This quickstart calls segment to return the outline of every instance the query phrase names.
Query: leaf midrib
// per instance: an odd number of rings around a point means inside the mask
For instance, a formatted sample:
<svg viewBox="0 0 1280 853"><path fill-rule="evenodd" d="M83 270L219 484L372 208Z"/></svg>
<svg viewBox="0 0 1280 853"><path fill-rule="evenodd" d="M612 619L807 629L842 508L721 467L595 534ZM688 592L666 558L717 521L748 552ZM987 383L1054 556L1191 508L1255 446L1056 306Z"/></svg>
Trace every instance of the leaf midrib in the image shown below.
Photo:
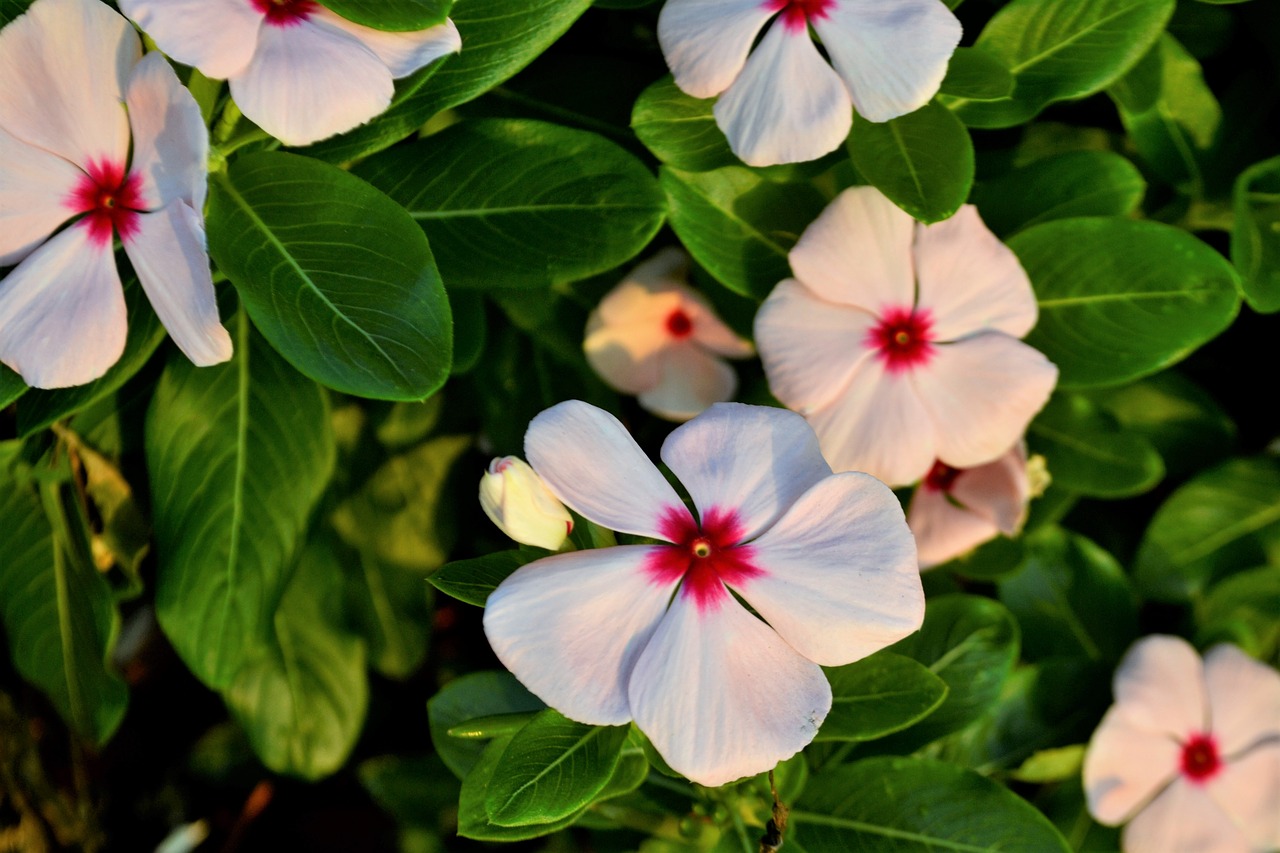
<svg viewBox="0 0 1280 853"><path fill-rule="evenodd" d="M511 792L499 808L493 811L494 816L503 815L529 788L534 787L554 769L558 767L596 738L600 736L606 729L602 727L594 727L585 736L581 738L571 747L563 752L558 758ZM607 777L604 784L608 784Z"/></svg>

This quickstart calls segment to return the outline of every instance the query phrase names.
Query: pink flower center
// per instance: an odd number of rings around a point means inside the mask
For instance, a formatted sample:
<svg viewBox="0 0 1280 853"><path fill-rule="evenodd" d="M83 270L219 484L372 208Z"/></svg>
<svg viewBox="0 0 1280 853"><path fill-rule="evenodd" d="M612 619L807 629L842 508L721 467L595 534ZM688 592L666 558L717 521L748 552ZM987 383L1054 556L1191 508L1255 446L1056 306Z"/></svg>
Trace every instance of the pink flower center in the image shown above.
<svg viewBox="0 0 1280 853"><path fill-rule="evenodd" d="M676 308L667 317L665 323L667 329L670 335L677 339L684 339L691 335L693 330L693 324L691 319L687 313L681 308Z"/></svg>
<svg viewBox="0 0 1280 853"><path fill-rule="evenodd" d="M265 16L266 23L274 26L285 27L291 26L307 20L316 12L319 4L314 0L250 0L253 6Z"/></svg>
<svg viewBox="0 0 1280 853"><path fill-rule="evenodd" d="M932 331L933 322L928 310L915 310L911 308L892 308L885 311L880 318L880 322L868 332L865 342L866 346L877 351L877 356L885 363L888 370L894 373L902 372L927 363L934 353Z"/></svg>
<svg viewBox="0 0 1280 853"><path fill-rule="evenodd" d="M124 239L131 237L139 227L138 214L145 210L141 177L136 174L126 175L123 163L91 161L86 174L82 175L68 197L66 202L73 212L86 214L81 221L90 232L91 240L99 245L110 245L115 231Z"/></svg>
<svg viewBox="0 0 1280 853"><path fill-rule="evenodd" d="M684 507L669 507L661 521L659 530L671 544L652 547L645 561L644 569L654 583L663 586L683 580L680 594L693 600L701 613L713 612L730 597L725 584L740 586L765 572L753 563L754 549L749 545L740 544L744 531L736 512L713 507L705 513L701 526Z"/></svg>
<svg viewBox="0 0 1280 853"><path fill-rule="evenodd" d="M931 491L949 493L963 470L955 468L937 460L925 477L923 483L924 488Z"/></svg>
<svg viewBox="0 0 1280 853"><path fill-rule="evenodd" d="M785 27L792 32L807 30L808 22L814 19L825 19L828 15L830 10L835 4L836 0L765 0L764 7L771 11L781 12L781 19Z"/></svg>
<svg viewBox="0 0 1280 853"><path fill-rule="evenodd" d="M1223 766L1215 738L1208 733L1193 733L1182 746L1181 761L1181 772L1194 783L1204 783L1219 773Z"/></svg>

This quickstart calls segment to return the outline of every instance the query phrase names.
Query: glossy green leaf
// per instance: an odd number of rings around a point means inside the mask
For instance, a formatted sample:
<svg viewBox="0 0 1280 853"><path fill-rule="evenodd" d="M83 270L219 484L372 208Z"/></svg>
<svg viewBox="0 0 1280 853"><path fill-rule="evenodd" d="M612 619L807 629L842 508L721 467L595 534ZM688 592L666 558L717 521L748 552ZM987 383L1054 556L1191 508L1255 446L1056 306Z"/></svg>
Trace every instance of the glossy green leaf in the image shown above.
<svg viewBox="0 0 1280 853"><path fill-rule="evenodd" d="M1239 306L1236 273L1219 254L1185 231L1157 223L1098 217L1060 220L1040 224L1017 234L1008 242L1029 275L1039 303L1039 320L1026 342L1040 350L1060 368L1059 387L1066 388L1114 385L1152 373L1178 361L1225 329L1235 317Z"/></svg>
<svg viewBox="0 0 1280 853"><path fill-rule="evenodd" d="M988 128L1009 127L1027 122L1053 101L1081 98L1104 89L1136 64L1161 34L1174 9L1174 0L1013 0L995 13L974 44L1005 64L1016 79L1011 98L993 101L951 101L951 105L968 126Z"/></svg>
<svg viewBox="0 0 1280 853"><path fill-rule="evenodd" d="M456 810L459 786L437 756L389 754L366 760L360 764L357 771L361 783L376 803L400 823L429 830L441 838L446 830L444 818Z"/></svg>
<svg viewBox="0 0 1280 853"><path fill-rule="evenodd" d="M857 662L825 670L833 692L832 708L814 741L859 741L875 739L912 725L930 714L943 702L948 689L945 682L923 665L902 655L882 651Z"/></svg>
<svg viewBox="0 0 1280 853"><path fill-rule="evenodd" d="M454 348L452 374L459 375L468 372L477 364L485 346L488 331L484 299L480 294L460 290L449 294L450 303L454 321Z"/></svg>
<svg viewBox="0 0 1280 853"><path fill-rule="evenodd" d="M361 25L384 31L399 31L420 30L442 23L448 15L454 0L319 0L323 5L340 16Z"/></svg>
<svg viewBox="0 0 1280 853"><path fill-rule="evenodd" d="M978 48L960 47L955 50L949 61L945 78L942 82L939 91L945 95L977 101L996 100L1010 96L1014 88L1014 77L1000 59Z"/></svg>
<svg viewBox="0 0 1280 853"><path fill-rule="evenodd" d="M631 126L636 135L659 160L678 169L694 172L706 171L741 164L730 149L724 134L717 125L712 110L714 99L697 99L686 94L677 87L672 77L668 75L645 89L636 101L632 113Z"/></svg>
<svg viewBox="0 0 1280 853"><path fill-rule="evenodd" d="M230 170L212 181L209 220L210 252L221 270L232 280L257 328L299 371L332 388L360 396L390 399L421 399L436 391L448 376L452 352L452 327L448 303L427 242L406 211L364 182L343 171L313 160L279 152L260 152L237 160Z"/></svg>
<svg viewBox="0 0 1280 853"><path fill-rule="evenodd" d="M1024 228L1057 219L1092 216L1128 216L1138 209L1146 192L1146 182L1136 167L1126 158L1108 151L1075 151L1047 157L1012 171L994 180L980 182L974 187L973 199L988 227L998 235L1006 236Z"/></svg>
<svg viewBox="0 0 1280 853"><path fill-rule="evenodd" d="M367 646L369 665L385 677L402 680L413 674L421 665L426 655L431 628L430 596L424 594L426 583L422 572L407 570L379 559L367 549L350 556L347 571L347 600L350 625Z"/></svg>
<svg viewBox="0 0 1280 853"><path fill-rule="evenodd" d="M486 746L486 740L449 736L450 729L472 720L503 715L513 715L539 711L546 705L530 693L507 671L475 673L459 677L445 684L427 703L431 738L437 753L452 772L460 778L467 778L479 761ZM500 750L492 759L496 762L501 755ZM483 800L479 807L483 814Z"/></svg>
<svg viewBox="0 0 1280 853"><path fill-rule="evenodd" d="M429 577L430 583L436 588L457 599L483 608L489 594L504 580L517 569L539 557L535 553L519 550L508 550L471 559L449 562Z"/></svg>
<svg viewBox="0 0 1280 853"><path fill-rule="evenodd" d="M1280 311L1280 156L1254 165L1240 174L1234 186L1234 206L1235 218L1231 236L1231 258L1242 277L1246 299L1254 310L1265 313Z"/></svg>
<svg viewBox="0 0 1280 853"><path fill-rule="evenodd" d="M195 368L180 352L173 353L159 381L147 418L146 447L157 551L156 606L159 623L189 669L214 690L227 687L243 665L271 642L274 618L303 529L333 469L335 452L326 399L321 389L287 365L253 329L242 310L230 323L236 351L230 363L208 368Z"/></svg>
<svg viewBox="0 0 1280 853"><path fill-rule="evenodd" d="M4 409L27 392L28 388L19 375L4 365L0 365L0 410Z"/></svg>
<svg viewBox="0 0 1280 853"><path fill-rule="evenodd" d="M1030 450L1045 457L1049 473L1055 485L1085 496L1105 498L1125 497L1145 492L1154 487L1164 477L1164 464L1155 447L1141 434L1124 429L1113 417L1079 394L1057 393L1028 427L1027 439Z"/></svg>
<svg viewBox="0 0 1280 853"><path fill-rule="evenodd" d="M634 257L652 238L665 218L665 204L651 173L637 159L613 143L593 133L530 120L482 120L457 124L423 141L379 156L361 165L357 172L405 208L431 240L442 277L450 288L494 288L544 286L583 278L615 267Z"/></svg>
<svg viewBox="0 0 1280 853"><path fill-rule="evenodd" d="M1280 611L1280 567L1270 566L1237 573L1214 586L1196 606L1197 646L1204 647L1220 642L1230 642L1262 660L1276 661L1280 656L1280 621L1275 617Z"/></svg>
<svg viewBox="0 0 1280 853"><path fill-rule="evenodd" d="M0 26L6 25L15 18L24 13L31 4L32 0L0 0Z"/></svg>
<svg viewBox="0 0 1280 853"><path fill-rule="evenodd" d="M856 117L847 146L855 166L864 178L915 219L925 222L935 222L950 217L967 200L974 175L974 148L967 129L950 111L934 102L906 115L879 124Z"/></svg>

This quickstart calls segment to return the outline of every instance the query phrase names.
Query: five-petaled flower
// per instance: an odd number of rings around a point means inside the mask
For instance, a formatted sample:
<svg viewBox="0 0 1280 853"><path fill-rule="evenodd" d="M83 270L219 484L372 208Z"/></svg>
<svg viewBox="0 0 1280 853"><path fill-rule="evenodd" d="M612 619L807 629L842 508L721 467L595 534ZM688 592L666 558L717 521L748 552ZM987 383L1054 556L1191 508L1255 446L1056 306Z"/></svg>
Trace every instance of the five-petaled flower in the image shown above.
<svg viewBox="0 0 1280 853"><path fill-rule="evenodd" d="M647 410L670 420L685 421L714 403L730 400L737 387L736 373L719 357L745 358L755 354L752 345L735 335L717 316L704 298L685 284L688 257L679 249L669 247L635 268L602 301L589 317L584 344L585 355L593 368L614 389L638 396L639 403Z"/></svg>
<svg viewBox="0 0 1280 853"><path fill-rule="evenodd" d="M717 785L766 770L808 745L831 707L833 693L819 665L841 665L861 658L917 630L923 618L923 597L913 541L895 497L883 484L862 473L831 474L804 419L783 410L722 402L669 434L660 456L692 496L692 512L613 416L580 401L568 401L537 415L526 434L525 455L553 492L581 515L607 528L659 541L555 555L521 567L489 595L484 618L485 631L498 657L534 694L572 719L601 726L636 722L671 767L703 785ZM757 611L758 618L739 603L735 594Z"/></svg>
<svg viewBox="0 0 1280 853"><path fill-rule="evenodd" d="M1137 642L1122 661L1114 679L1115 704L1108 710L1089 745L1083 772L1089 811L1101 824L1124 824L1123 847L1126 853L1259 853L1280 848L1280 674L1230 645L1215 645L1202 660L1188 643L1177 637L1154 635Z"/></svg>
<svg viewBox="0 0 1280 853"><path fill-rule="evenodd" d="M954 468L973 468L993 460L1017 442L1056 384L1057 369L1041 353L1019 340L1036 324L1037 306L1028 278L1014 255L987 229L972 206L965 206L949 220L929 226L918 224L872 187L846 189L805 231L789 256L795 278L781 281L756 315L755 335L772 393L783 403L807 416L833 469L865 471L896 487L922 478L937 460Z"/></svg>
<svg viewBox="0 0 1280 853"><path fill-rule="evenodd" d="M659 17L658 39L678 87L695 98L720 97L713 112L733 151L747 164L757 166L812 160L833 150L843 142L851 129L853 106L866 119L880 123L920 108L937 92L961 35L960 23L941 0L668 0ZM818 33L834 68L823 58L809 35L810 25ZM752 51L757 35L769 26L758 46Z"/></svg>
<svg viewBox="0 0 1280 853"><path fill-rule="evenodd" d="M393 82L462 47L458 31L450 20L425 30L406 32L386 32L355 24L326 9L314 0L120 0L120 9L150 35L165 53L213 78L229 80L232 96L244 115L277 138L291 145L309 144L362 124L387 109L394 91Z"/></svg>
<svg viewBox="0 0 1280 853"><path fill-rule="evenodd" d="M39 0L0 33L0 156L0 266L18 265L0 284L0 358L34 387L51 388L82 384L102 376L122 355L127 335L127 310L112 247L117 234L150 302L178 346L199 366L228 360L232 342L219 320L204 238L202 209L206 191L208 139L199 108L159 53L142 58L139 37L125 19L98 0Z"/></svg>

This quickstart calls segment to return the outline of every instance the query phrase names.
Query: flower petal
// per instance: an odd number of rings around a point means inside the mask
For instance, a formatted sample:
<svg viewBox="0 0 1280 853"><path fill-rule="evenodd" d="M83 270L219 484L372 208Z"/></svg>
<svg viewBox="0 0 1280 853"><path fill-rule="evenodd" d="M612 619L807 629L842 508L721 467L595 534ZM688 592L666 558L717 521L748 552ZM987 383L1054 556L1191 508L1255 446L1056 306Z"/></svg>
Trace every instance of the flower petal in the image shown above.
<svg viewBox="0 0 1280 853"><path fill-rule="evenodd" d="M28 385L38 388L58 388L84 384L100 377L120 358L126 341L127 311L110 243L103 244L90 234L89 228L79 224L66 228L27 257L0 284L0 361L19 373Z"/></svg>
<svg viewBox="0 0 1280 853"><path fill-rule="evenodd" d="M348 130L378 115L389 105L394 89L390 71L372 51L349 35L308 21L286 27L264 26L259 34L258 48L247 68L230 78L231 93L245 115L269 133L289 145L305 145Z"/></svg>
<svg viewBox="0 0 1280 853"><path fill-rule="evenodd" d="M1219 748L1224 756L1229 757L1265 739L1280 741L1280 673L1268 666L1253 659L1234 646L1223 644L1210 649L1204 657L1204 667L1210 714L1210 727L1217 739ZM1275 787L1276 796L1280 799L1280 787Z"/></svg>
<svg viewBox="0 0 1280 853"><path fill-rule="evenodd" d="M1136 815L1123 831L1122 846L1125 853L1253 853L1253 848L1244 834L1202 788L1178 777L1148 806Z"/></svg>
<svg viewBox="0 0 1280 853"><path fill-rule="evenodd" d="M153 308L174 341L193 363L200 367L227 361L233 355L230 335L221 324L199 215L185 201L175 200L160 211L138 215L136 230L123 240L124 247Z"/></svg>
<svg viewBox="0 0 1280 853"><path fill-rule="evenodd" d="M734 589L801 655L826 667L854 662L897 641L919 629L924 617L924 595L918 570L915 543L896 496L880 482L862 473L843 473L823 479L800 497L777 523L752 544L752 563L765 570Z"/></svg>
<svg viewBox="0 0 1280 853"><path fill-rule="evenodd" d="M666 609L676 583L660 584L642 570L650 546L622 546L556 555L525 565L506 579L489 595L484 612L484 628L490 644L502 663L535 695L573 720L596 725L618 725L631 721L626 685L637 660Z"/></svg>
<svg viewBox="0 0 1280 853"><path fill-rule="evenodd" d="M374 53L387 67L393 78L401 78L413 73L442 57L461 51L461 37L454 23L449 19L438 25L421 30L397 32L381 31L354 23L321 7L309 19L317 25L331 27L357 39Z"/></svg>
<svg viewBox="0 0 1280 853"><path fill-rule="evenodd" d="M143 195L149 208L160 208L179 198L197 211L202 211L207 190L208 134L199 107L187 89L181 85L174 71L162 55L153 52L137 64L129 81L126 98L133 135L133 153L130 172L141 177Z"/></svg>
<svg viewBox="0 0 1280 853"><path fill-rule="evenodd" d="M1280 741L1269 741L1265 745L1254 748L1243 756L1230 762L1220 775L1209 782L1207 788L1210 795L1259 850L1274 850L1280 847L1280 769Z"/></svg>
<svg viewBox="0 0 1280 853"><path fill-rule="evenodd" d="M583 345L586 358L593 370L611 387L626 394L636 395L657 386L661 378L661 366L657 357L671 342L657 322L636 322L623 325L608 325L602 319L599 311L590 314Z"/></svg>
<svg viewBox="0 0 1280 853"><path fill-rule="evenodd" d="M1178 775L1181 748L1173 737L1134 726L1118 707L1113 706L1104 717L1089 744L1083 768L1083 781L1090 814L1103 825L1115 826L1127 821Z"/></svg>
<svg viewBox="0 0 1280 853"><path fill-rule="evenodd" d="M1038 351L1019 340L999 332L988 332L953 343L938 345L928 366L913 372L912 379L937 431L937 457L950 466L968 469L993 461L1021 438L1030 420L1045 404L1057 381L1058 369Z"/></svg>
<svg viewBox="0 0 1280 853"><path fill-rule="evenodd" d="M800 656L770 628L728 596L719 608L700 610L695 597L678 595L644 650L631 675L628 690L631 711L637 724L672 768L698 783L712 787L768 770L809 744L830 709L833 694L821 668Z"/></svg>
<svg viewBox="0 0 1280 853"><path fill-rule="evenodd" d="M0 216L0 267L16 264L73 215L66 201L83 176L83 172L63 158L16 139L0 128Z"/></svg>
<svg viewBox="0 0 1280 853"><path fill-rule="evenodd" d="M921 569L931 568L966 553L975 547L996 537L1001 531L992 520L967 508L955 505L944 491L930 488L922 484L914 493L907 514L907 522L916 539L919 564Z"/></svg>
<svg viewBox="0 0 1280 853"><path fill-rule="evenodd" d="M915 304L915 272L913 267L912 248L915 232L914 220L873 187L855 187L844 191L808 226L789 255L790 264L797 279L821 299L837 304L857 307L876 315L884 314L887 309L910 308Z"/></svg>
<svg viewBox="0 0 1280 853"><path fill-rule="evenodd" d="M120 10L151 37L163 52L179 62L196 67L206 76L217 79L226 79L242 71L249 63L257 46L258 34L263 25L264 15L244 0L119 0Z"/></svg>
<svg viewBox="0 0 1280 853"><path fill-rule="evenodd" d="M1150 635L1137 642L1126 654L1115 674L1113 683L1117 712L1123 714L1127 722L1137 729L1170 737L1182 742L1190 734L1205 731L1209 723L1204 674L1201 660L1194 649L1184 639L1163 635Z"/></svg>
<svg viewBox="0 0 1280 853"><path fill-rule="evenodd" d="M682 501L618 420L603 410L581 401L569 400L547 409L532 420L525 437L525 457L554 494L564 503L592 521L612 530L655 538L664 538L662 518L673 508L685 511Z"/></svg>
<svg viewBox="0 0 1280 853"><path fill-rule="evenodd" d="M714 403L730 400L736 391L738 378L732 368L719 358L708 353L693 343L678 343L664 348L656 357L659 378L656 384L638 395L638 403L647 410L670 420L685 421L701 413Z"/></svg>
<svg viewBox="0 0 1280 853"><path fill-rule="evenodd" d="M734 510L743 529L738 541L752 540L791 508L798 498L832 472L823 458L813 431L799 415L780 409L731 403L716 403L695 420L672 431L662 446L661 457L691 496L701 515L705 517L714 508Z"/></svg>
<svg viewBox="0 0 1280 853"><path fill-rule="evenodd" d="M0 31L0 78L8 82L0 88L0 127L19 139L56 154L85 169L97 161L123 165L129 153L129 128L122 102L125 80L142 53L139 39L127 20L99 0L41 0Z"/></svg>
<svg viewBox="0 0 1280 853"><path fill-rule="evenodd" d="M934 320L933 334L937 340L951 341L982 330L999 330L1021 339L1036 325L1038 307L1030 281L1015 255L983 223L975 207L966 204L950 219L920 228L915 245L915 263L919 281L919 307L930 309Z"/></svg>
<svg viewBox="0 0 1280 853"><path fill-rule="evenodd" d="M962 28L958 20L940 0L838 0L827 7L827 15L815 16L812 21L837 71L847 85L859 114L871 121L882 122L913 111L927 103L937 91L945 75L949 60L960 40Z"/></svg>
<svg viewBox="0 0 1280 853"><path fill-rule="evenodd" d="M660 12L658 23L658 38L663 54L679 88L694 98L711 98L723 92L740 74L756 37L770 17L776 14L764 0L668 0Z"/></svg>
<svg viewBox="0 0 1280 853"><path fill-rule="evenodd" d="M986 520L999 531L1009 536L1017 535L1026 519L1030 497L1030 483L1027 472L1027 460L1024 445L1020 443L990 463L961 471L953 482L950 495L971 512Z"/></svg>
<svg viewBox="0 0 1280 853"><path fill-rule="evenodd" d="M852 125L852 104L844 84L819 53L806 29L793 29L777 21L748 59L742 72L712 108L718 125L725 134L732 150L747 166L763 166L814 160L838 148L848 135Z"/></svg>

